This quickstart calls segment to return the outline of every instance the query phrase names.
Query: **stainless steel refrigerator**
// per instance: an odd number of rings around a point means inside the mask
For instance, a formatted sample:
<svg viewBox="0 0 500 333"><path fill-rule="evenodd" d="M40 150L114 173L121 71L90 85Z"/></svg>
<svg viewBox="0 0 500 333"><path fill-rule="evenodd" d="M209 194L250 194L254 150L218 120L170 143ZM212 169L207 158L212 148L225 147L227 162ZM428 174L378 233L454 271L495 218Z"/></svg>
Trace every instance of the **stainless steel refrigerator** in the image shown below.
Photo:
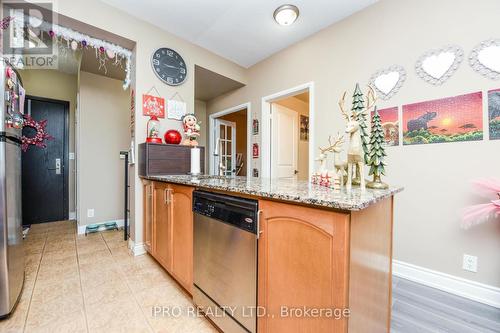
<svg viewBox="0 0 500 333"><path fill-rule="evenodd" d="M0 197L0 318L7 316L12 312L20 296L24 281L25 264L23 244L22 219L21 172L21 151L22 119L22 101L24 96L20 76L5 60L0 60Z"/></svg>

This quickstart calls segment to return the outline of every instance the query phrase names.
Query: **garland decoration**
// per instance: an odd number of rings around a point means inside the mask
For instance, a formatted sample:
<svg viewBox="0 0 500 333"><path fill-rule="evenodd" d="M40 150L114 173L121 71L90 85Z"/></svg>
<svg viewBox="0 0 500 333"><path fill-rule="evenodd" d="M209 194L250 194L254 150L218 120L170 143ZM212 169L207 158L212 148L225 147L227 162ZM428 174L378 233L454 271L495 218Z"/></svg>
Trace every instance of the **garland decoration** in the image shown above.
<svg viewBox="0 0 500 333"><path fill-rule="evenodd" d="M108 58L113 60L115 65L120 65L122 60L125 60L125 72L126 76L123 85L123 89L126 90L130 85L131 81L132 51L115 44L84 34L66 27L44 21L43 20L39 28L50 36L50 37L65 43L61 43L62 45L66 44L68 49L75 51L80 47L82 48L93 47L96 51L96 58L100 61L99 68L106 70L103 58L98 56L102 53L105 58L107 54ZM22 19L17 23L15 18L13 23L23 25ZM8 20L7 22L1 24L8 24Z"/></svg>
<svg viewBox="0 0 500 333"><path fill-rule="evenodd" d="M43 120L38 122L28 115L24 115L23 127L30 127L36 130L36 135L33 137L22 136L22 147L23 153L27 151L30 145L33 145L42 148L46 148L46 140L50 140L54 138L46 132L47 120Z"/></svg>

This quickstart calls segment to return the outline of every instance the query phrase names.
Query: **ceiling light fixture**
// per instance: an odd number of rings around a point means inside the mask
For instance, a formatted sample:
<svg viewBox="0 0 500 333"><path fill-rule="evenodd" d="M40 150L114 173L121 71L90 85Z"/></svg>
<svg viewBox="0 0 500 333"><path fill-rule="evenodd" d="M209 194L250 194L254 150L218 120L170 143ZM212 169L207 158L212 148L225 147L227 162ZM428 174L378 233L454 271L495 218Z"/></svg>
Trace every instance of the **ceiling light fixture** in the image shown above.
<svg viewBox="0 0 500 333"><path fill-rule="evenodd" d="M297 19L299 15L299 11L298 7L295 6L290 4L286 4L280 6L275 10L273 15L274 19L279 25L286 26L293 24Z"/></svg>

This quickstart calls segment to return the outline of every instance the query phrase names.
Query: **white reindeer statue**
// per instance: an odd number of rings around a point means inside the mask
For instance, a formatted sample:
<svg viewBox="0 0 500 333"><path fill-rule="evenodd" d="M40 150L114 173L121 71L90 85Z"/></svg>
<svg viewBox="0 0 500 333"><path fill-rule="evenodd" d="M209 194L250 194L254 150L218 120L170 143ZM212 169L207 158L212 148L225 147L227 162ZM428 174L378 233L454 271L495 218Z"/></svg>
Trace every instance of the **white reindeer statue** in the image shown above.
<svg viewBox="0 0 500 333"><path fill-rule="evenodd" d="M364 160L364 154L361 137L360 129L360 125L358 120L360 115L353 110L350 115L344 108L346 92L345 91L339 103L340 109L347 121L345 132L349 134L349 146L347 152L347 171L348 177L346 187L349 191L352 187L352 180L353 170L357 165L360 175L360 187L363 192L366 188L365 183ZM373 88L369 87L369 91L367 95L367 106L362 112L368 112L375 105L376 97Z"/></svg>
<svg viewBox="0 0 500 333"><path fill-rule="evenodd" d="M336 139L332 144L332 139L330 135L328 139L330 145L326 148L320 148L321 152L332 152L334 157L334 173L339 176L341 186L344 185L344 176L347 172L347 162L342 160L340 154L343 150L343 146L345 142L344 140L344 136L338 133Z"/></svg>

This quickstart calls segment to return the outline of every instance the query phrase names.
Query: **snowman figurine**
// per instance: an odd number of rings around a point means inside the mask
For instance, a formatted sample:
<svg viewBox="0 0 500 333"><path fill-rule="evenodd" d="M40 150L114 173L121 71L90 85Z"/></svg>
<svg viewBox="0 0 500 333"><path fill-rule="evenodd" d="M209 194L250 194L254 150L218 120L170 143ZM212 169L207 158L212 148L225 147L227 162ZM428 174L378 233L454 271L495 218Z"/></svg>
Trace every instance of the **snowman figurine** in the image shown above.
<svg viewBox="0 0 500 333"><path fill-rule="evenodd" d="M183 124L184 134L186 138L183 143L185 145L193 146L197 146L198 144L197 140L200 135L200 121L199 123L196 117L193 113L191 113L183 116L182 120Z"/></svg>

